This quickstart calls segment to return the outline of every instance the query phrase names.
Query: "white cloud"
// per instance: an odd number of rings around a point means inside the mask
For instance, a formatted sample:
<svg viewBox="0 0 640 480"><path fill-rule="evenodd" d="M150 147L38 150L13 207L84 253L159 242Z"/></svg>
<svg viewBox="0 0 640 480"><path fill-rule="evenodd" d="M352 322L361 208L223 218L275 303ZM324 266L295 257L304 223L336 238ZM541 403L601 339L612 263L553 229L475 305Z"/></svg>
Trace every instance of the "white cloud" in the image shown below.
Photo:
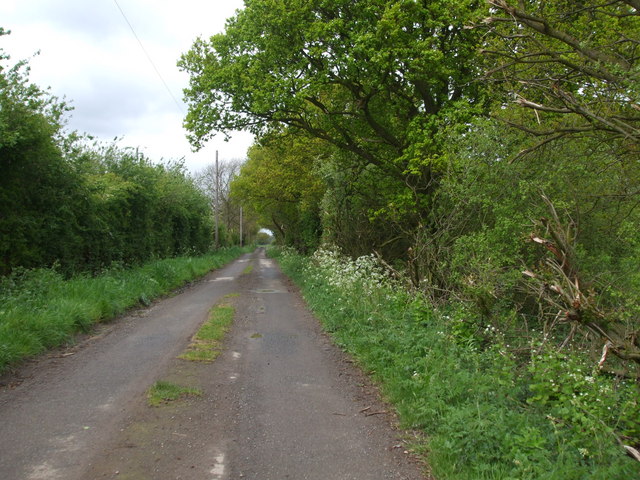
<svg viewBox="0 0 640 480"><path fill-rule="evenodd" d="M31 61L31 80L43 88L50 86L53 94L67 99L75 109L69 122L69 127L109 141L116 137L123 137L122 146L138 147L154 160L184 157L189 168L194 172L214 160L216 150L220 150L220 158L243 158L252 140L248 133L234 134L230 142L225 142L222 135L216 136L202 152L192 153L182 126L186 106L182 102L182 89L187 86L188 77L177 69L176 62L198 36L207 37L223 30L226 19L242 6L242 0L180 0L97 0L90 2L83 0L1 0L0 5L0 26L13 31L9 37L0 37L0 47L15 60L26 58L39 50L41 54ZM143 50L119 10L119 4L143 45ZM169 93L148 59L147 53L168 86Z"/></svg>

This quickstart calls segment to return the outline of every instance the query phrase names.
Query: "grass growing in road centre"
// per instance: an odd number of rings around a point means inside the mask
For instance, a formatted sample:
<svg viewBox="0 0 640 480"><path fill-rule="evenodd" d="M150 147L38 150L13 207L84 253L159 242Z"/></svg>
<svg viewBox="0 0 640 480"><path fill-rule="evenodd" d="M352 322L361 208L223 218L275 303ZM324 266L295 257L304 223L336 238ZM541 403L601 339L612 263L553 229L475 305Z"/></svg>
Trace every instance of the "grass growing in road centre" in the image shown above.
<svg viewBox="0 0 640 480"><path fill-rule="evenodd" d="M188 349L178 357L185 360L203 362L208 363L212 362L221 354L220 343L222 339L232 323L235 311L234 307L225 301L226 299L237 296L237 294L231 294L224 297L223 301L212 308L210 312L208 321L204 323L193 337Z"/></svg>
<svg viewBox="0 0 640 480"><path fill-rule="evenodd" d="M0 279L0 372L16 362L72 340L75 333L88 330L97 322L108 320L133 307L150 304L153 299L163 295L227 263L248 250L235 247L198 257L181 257L154 261L139 267L129 269L113 268L98 276L79 276L66 280L55 269L17 270L11 275Z"/></svg>
<svg viewBox="0 0 640 480"><path fill-rule="evenodd" d="M249 275L253 270L254 266L250 264L243 270L242 274L245 275Z"/></svg>
<svg viewBox="0 0 640 480"><path fill-rule="evenodd" d="M199 389L190 387L184 387L165 381L157 381L147 392L147 402L150 406L157 407L165 403L174 401L186 396L201 396L203 392Z"/></svg>

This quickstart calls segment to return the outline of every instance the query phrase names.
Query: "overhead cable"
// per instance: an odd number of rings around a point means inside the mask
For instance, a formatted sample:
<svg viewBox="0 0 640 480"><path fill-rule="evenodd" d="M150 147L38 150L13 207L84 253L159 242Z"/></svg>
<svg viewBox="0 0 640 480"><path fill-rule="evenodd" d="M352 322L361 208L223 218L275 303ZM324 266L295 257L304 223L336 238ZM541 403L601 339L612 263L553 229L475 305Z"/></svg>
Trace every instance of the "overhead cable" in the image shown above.
<svg viewBox="0 0 640 480"><path fill-rule="evenodd" d="M184 110L182 105L178 101L174 95L158 69L155 64L153 60L145 48L142 42L136 33L136 32L117 0L113 0L125 21L126 22L142 50L159 78L167 91L182 114L184 115Z"/></svg>

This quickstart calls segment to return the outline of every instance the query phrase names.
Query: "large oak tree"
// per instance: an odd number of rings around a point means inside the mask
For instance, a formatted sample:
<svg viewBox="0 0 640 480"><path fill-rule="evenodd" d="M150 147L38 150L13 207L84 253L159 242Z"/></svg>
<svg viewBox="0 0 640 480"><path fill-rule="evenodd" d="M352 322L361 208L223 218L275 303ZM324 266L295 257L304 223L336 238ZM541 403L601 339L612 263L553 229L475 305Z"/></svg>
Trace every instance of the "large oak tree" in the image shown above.
<svg viewBox="0 0 640 480"><path fill-rule="evenodd" d="M292 1L274 0L247 0L245 8L228 21L225 32L205 40L199 38L178 64L190 75L190 84L185 93L189 108L186 124L192 142L197 148L215 134L243 128L260 135L284 124L323 140L352 155L355 162L375 165L404 182L425 187L432 181L432 162L440 155L441 143L438 130L458 121L462 112L479 103L478 85L473 82L476 72L473 65L478 32L465 28L478 2L442 0L430 2L362 0L355 1L333 0Z"/></svg>

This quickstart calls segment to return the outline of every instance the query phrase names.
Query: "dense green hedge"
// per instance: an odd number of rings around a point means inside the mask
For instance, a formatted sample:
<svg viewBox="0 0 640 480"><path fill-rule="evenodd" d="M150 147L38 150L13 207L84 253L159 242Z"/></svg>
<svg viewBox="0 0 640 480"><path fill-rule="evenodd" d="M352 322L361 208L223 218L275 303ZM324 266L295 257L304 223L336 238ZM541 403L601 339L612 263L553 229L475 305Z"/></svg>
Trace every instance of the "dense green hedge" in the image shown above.
<svg viewBox="0 0 640 480"><path fill-rule="evenodd" d="M8 68L3 65L8 57L0 50L0 275L7 274L17 267L34 268L58 264L65 273L99 269L115 262L129 264L191 252L205 252L211 244L211 214L206 197L198 190L179 163L171 165L157 165L134 150L94 144L88 138L64 131L64 114L68 109L65 104L29 82L25 65L21 64Z"/></svg>
<svg viewBox="0 0 640 480"><path fill-rule="evenodd" d="M58 147L51 146L52 156L31 155L29 146L21 142L11 149L0 147L3 171L0 183L0 274L6 274L16 267L35 268L57 264L67 273L98 269L116 262L135 264L151 259L192 253L203 253L210 247L212 236L211 217L208 201L179 166L154 165L147 158L139 157L133 152L112 147L99 149L84 147L64 156Z"/></svg>

